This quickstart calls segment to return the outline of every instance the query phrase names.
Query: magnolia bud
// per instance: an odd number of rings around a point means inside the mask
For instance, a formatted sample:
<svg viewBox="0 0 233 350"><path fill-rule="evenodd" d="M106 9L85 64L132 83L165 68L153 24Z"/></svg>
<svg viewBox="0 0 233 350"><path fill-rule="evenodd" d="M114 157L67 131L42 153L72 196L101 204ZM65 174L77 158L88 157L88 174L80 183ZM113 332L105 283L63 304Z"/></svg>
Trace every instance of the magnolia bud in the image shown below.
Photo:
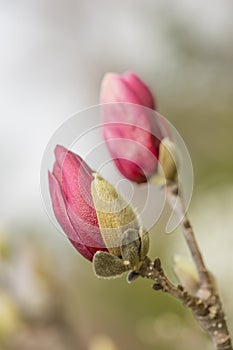
<svg viewBox="0 0 233 350"><path fill-rule="evenodd" d="M174 143L167 137L161 141L159 149L159 162L158 171L155 175L153 179L154 181L159 183L163 183L167 181L175 181L177 176L177 155Z"/></svg>
<svg viewBox="0 0 233 350"><path fill-rule="evenodd" d="M173 180L176 175L176 168L173 157L174 155L174 148L171 153L172 146L171 137L168 124L163 117L154 111L155 107L153 96L148 87L133 73L127 73L120 75L110 73L105 75L101 86L100 101L102 104L103 126L103 134L107 147L116 166L121 173L128 179L137 183L143 183L158 173L159 168L158 163L161 162L161 167L164 173L166 180Z"/></svg>
<svg viewBox="0 0 233 350"><path fill-rule="evenodd" d="M67 236L76 249L87 259L93 261L94 269L98 277L113 277L121 274L126 271L133 270L137 270L141 262L145 259L149 246L148 235L139 225L137 216L132 208L119 194L112 185L98 174L93 172L80 157L61 146L57 146L55 150L56 160L52 173L49 173L49 179L50 191L54 212L57 219Z"/></svg>

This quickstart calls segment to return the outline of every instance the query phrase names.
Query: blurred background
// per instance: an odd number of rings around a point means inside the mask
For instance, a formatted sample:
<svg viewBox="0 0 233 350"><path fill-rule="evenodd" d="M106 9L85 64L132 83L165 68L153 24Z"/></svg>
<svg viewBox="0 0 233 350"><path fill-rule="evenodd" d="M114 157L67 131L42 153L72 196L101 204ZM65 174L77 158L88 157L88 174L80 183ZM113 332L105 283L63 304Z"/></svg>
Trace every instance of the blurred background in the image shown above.
<svg viewBox="0 0 233 350"><path fill-rule="evenodd" d="M40 166L44 150L55 129L77 111L98 103L99 86L105 72L112 71L120 73L126 70L134 71L149 84L157 99L158 109L177 129L183 137L190 152L194 166L195 184L192 202L190 208L190 216L207 264L217 277L228 317L230 330L233 334L233 302L231 286L233 282L232 266L233 262L232 250L233 166L232 158L233 100L233 3L229 0L188 1L184 0L120 0L116 1L102 0L96 2L89 0L0 0L0 157L1 161L0 182L0 348L6 350L74 350L141 350L200 349L212 350L208 337L202 332L190 313L177 301L166 295L152 291L150 282L137 280L131 285L126 284L125 278L107 281L96 279L90 264L77 254L69 243L50 222L43 207L40 194ZM173 255L178 254L189 256L179 230L169 236L163 233L163 222L158 226L152 228L150 257L160 256L171 279L176 281L173 271Z"/></svg>

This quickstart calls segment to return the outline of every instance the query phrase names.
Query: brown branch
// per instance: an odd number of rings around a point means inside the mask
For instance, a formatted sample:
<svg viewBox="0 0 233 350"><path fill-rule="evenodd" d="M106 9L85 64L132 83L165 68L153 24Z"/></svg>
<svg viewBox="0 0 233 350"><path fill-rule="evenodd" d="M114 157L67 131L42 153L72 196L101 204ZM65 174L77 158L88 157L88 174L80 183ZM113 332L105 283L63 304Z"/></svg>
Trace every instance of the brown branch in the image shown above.
<svg viewBox="0 0 233 350"><path fill-rule="evenodd" d="M167 200L172 208L175 212L182 228L184 236L192 256L198 272L200 281L200 287L197 293L197 297L191 296L193 298L188 297L188 304L186 299L184 299L184 294L180 293L177 295L171 294L177 297L187 306L191 308L197 320L204 330L208 332L212 339L214 345L217 350L228 350L232 349L231 341L226 322L225 315L220 298L216 289L216 286L214 281L205 265L203 258L198 245L184 206L182 197L176 182L167 184ZM188 293L183 291L186 295Z"/></svg>
<svg viewBox="0 0 233 350"><path fill-rule="evenodd" d="M175 212L182 228L183 234L188 246L192 256L198 272L201 285L201 289L203 296L207 298L211 295L213 288L212 281L209 273L206 267L201 253L199 248L191 225L186 212L181 195L179 191L177 183L172 183L167 185L167 200L171 207Z"/></svg>
<svg viewBox="0 0 233 350"><path fill-rule="evenodd" d="M160 259L156 258L154 262L153 262L147 257L137 272L141 277L153 280L156 283L152 286L156 290L160 290L169 294L180 300L183 304L191 309L195 317L204 330L208 332L212 340L216 350L233 350L230 337L221 303L218 295L213 293L208 299L204 300L199 297L193 296L186 291L181 285L176 286L169 280L162 269Z"/></svg>

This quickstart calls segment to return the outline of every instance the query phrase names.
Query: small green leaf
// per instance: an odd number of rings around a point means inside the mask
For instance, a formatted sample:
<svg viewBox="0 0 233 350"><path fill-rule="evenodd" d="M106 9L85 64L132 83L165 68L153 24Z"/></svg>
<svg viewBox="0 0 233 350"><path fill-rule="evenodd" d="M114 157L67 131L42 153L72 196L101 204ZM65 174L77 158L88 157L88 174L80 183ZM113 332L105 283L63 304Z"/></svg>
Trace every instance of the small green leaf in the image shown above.
<svg viewBox="0 0 233 350"><path fill-rule="evenodd" d="M106 278L112 278L117 277L123 274L124 272L129 270L129 267L123 263L123 260L107 252L103 252L99 251L95 253L93 261L93 265L95 273L97 277Z"/></svg>

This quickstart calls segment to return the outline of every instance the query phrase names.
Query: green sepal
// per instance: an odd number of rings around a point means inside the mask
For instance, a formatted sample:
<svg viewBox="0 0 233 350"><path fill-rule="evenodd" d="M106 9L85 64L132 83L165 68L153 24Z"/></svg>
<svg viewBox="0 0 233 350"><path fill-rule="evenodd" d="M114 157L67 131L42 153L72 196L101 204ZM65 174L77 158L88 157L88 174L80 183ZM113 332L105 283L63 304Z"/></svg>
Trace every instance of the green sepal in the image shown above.
<svg viewBox="0 0 233 350"><path fill-rule="evenodd" d="M123 260L107 252L103 252L99 251L95 253L93 260L93 266L95 273L97 277L106 278L114 278L121 276L124 272L129 270L128 266L124 264Z"/></svg>
<svg viewBox="0 0 233 350"><path fill-rule="evenodd" d="M139 262L139 253L141 242L140 243L140 238L138 230L134 229L129 229L124 232L122 236L121 249L121 253L124 264L128 265L130 269L134 269L138 266Z"/></svg>

